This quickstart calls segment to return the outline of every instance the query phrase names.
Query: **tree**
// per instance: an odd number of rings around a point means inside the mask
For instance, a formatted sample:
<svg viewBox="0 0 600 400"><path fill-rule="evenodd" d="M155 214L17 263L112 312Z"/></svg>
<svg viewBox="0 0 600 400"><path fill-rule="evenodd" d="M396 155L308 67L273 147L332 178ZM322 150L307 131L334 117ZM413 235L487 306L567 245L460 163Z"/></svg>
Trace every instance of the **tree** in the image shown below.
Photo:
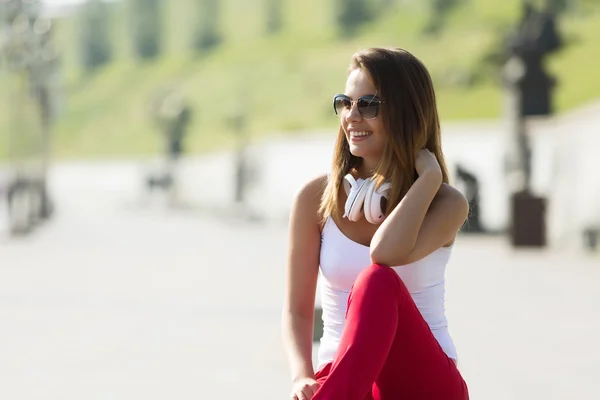
<svg viewBox="0 0 600 400"><path fill-rule="evenodd" d="M219 0L197 0L197 17L198 23L196 24L197 28L193 35L192 45L194 50L198 53L201 53L209 51L218 46L222 40L219 30L219 19L220 15Z"/></svg>
<svg viewBox="0 0 600 400"><path fill-rule="evenodd" d="M266 30L267 34L273 34L278 33L281 29L283 25L283 13L282 0L266 0Z"/></svg>
<svg viewBox="0 0 600 400"><path fill-rule="evenodd" d="M138 58L144 60L153 59L159 56L161 52L162 21L161 18L161 0L132 0L131 14L133 32L134 52Z"/></svg>
<svg viewBox="0 0 600 400"><path fill-rule="evenodd" d="M83 5L80 23L80 38L82 62L85 72L91 72L111 61L113 56L113 50L110 35L110 6L106 3L100 0L91 0Z"/></svg>
<svg viewBox="0 0 600 400"><path fill-rule="evenodd" d="M336 17L336 21L340 29L342 36L353 36L361 25L372 20L375 16L374 10L369 6L365 0L338 0L338 6L337 8L339 11Z"/></svg>
<svg viewBox="0 0 600 400"><path fill-rule="evenodd" d="M437 34L441 32L444 28L448 14L456 7L461 0L430 0L430 9L429 20L427 24L424 29L424 34Z"/></svg>

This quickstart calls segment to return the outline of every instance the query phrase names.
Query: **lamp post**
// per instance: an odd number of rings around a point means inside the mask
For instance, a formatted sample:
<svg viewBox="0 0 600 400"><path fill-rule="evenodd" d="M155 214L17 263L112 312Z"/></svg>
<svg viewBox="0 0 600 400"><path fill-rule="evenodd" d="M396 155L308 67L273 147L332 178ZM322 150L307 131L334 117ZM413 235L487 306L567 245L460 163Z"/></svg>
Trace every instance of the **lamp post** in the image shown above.
<svg viewBox="0 0 600 400"><path fill-rule="evenodd" d="M532 116L547 116L553 114L552 93L556 80L545 71L543 60L546 55L555 51L562 45L555 23L555 16L548 0L544 11L535 10L529 0L524 0L522 19L517 33L508 43L509 58L504 67L504 81L508 90L509 100L508 106L509 130L509 144L506 158L505 171L511 194L511 225L510 230L513 247L526 246L542 247L546 245L546 234L545 215L546 199L533 194L531 190L531 147L527 131L527 117Z"/></svg>
<svg viewBox="0 0 600 400"><path fill-rule="evenodd" d="M246 172L246 152L248 144L248 140L246 128L246 116L242 108L238 107L233 112L230 120L235 136L234 175L234 203L239 206L244 204L245 200L247 170Z"/></svg>
<svg viewBox="0 0 600 400"><path fill-rule="evenodd" d="M52 24L50 20L38 17L33 24L33 35L35 39L35 49L30 68L30 79L38 107L41 125L41 151L42 177L40 181L40 193L41 197L40 216L44 219L50 217L52 210L52 204L47 185L52 153L52 127L55 111L55 99L53 89L59 64L58 55L52 43Z"/></svg>

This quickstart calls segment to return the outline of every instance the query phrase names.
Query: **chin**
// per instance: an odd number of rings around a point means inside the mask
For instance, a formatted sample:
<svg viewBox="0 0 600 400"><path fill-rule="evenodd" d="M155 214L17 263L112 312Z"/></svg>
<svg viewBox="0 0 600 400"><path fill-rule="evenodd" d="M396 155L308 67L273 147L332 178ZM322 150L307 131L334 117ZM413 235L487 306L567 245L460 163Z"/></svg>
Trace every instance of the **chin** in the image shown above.
<svg viewBox="0 0 600 400"><path fill-rule="evenodd" d="M373 156L374 152L366 148L358 146L351 145L349 146L350 152L353 156L358 157L364 158L366 157Z"/></svg>
<svg viewBox="0 0 600 400"><path fill-rule="evenodd" d="M350 152L353 156L358 157L364 157L364 152L359 149L353 148L353 146L350 146Z"/></svg>

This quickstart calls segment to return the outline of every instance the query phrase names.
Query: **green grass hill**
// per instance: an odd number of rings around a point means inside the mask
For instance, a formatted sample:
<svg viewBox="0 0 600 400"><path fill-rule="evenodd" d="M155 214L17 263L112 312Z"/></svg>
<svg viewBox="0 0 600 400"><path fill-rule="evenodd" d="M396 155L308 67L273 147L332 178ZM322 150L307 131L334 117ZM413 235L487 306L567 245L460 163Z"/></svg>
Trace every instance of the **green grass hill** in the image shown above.
<svg viewBox="0 0 600 400"><path fill-rule="evenodd" d="M72 15L57 20L57 41L63 55L64 102L62 115L56 127L55 152L61 157L98 157L153 153L160 150L158 130L148 115L149 99L163 88L178 84L191 103L194 113L188 143L191 151L198 152L218 149L231 144L234 137L229 119L234 111L240 107L247 113L248 129L253 137L293 133L304 130L335 128L337 122L331 107L331 95L343 90L347 65L353 52L364 47L389 46L406 48L422 59L429 68L435 82L442 120L499 118L503 113L503 91L494 69L485 61L501 49L502 36L518 23L521 0L481 0L461 1L445 16L443 29L436 35L425 35L423 31L430 15L429 2L414 0L394 1L392 6L375 20L361 27L355 38L339 38L334 21L334 0L283 0L283 31L271 37L265 34L265 0L222 0L220 21L223 44L209 54L199 57L192 55L189 44L193 23L192 0L169 0L163 15L165 25L164 52L160 59L149 63L139 63L132 56L126 4L121 1L112 5L112 37L116 55L113 63L86 77L79 66L78 16ZM600 36L600 6L594 1L581 0L579 9L562 15L558 23L566 46L549 57L549 68L559 81L554 100L559 113L600 97L600 48L596 41Z"/></svg>

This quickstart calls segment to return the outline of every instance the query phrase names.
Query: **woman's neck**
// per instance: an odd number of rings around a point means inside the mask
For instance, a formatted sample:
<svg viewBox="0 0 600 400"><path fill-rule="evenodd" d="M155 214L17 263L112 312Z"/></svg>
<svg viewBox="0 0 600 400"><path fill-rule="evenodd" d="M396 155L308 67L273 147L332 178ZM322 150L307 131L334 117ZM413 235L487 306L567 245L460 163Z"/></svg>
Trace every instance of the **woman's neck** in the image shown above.
<svg viewBox="0 0 600 400"><path fill-rule="evenodd" d="M363 178L364 179L373 176L376 170L379 163L377 160L377 162L370 160L362 159L361 163L355 169L357 174L359 178Z"/></svg>

